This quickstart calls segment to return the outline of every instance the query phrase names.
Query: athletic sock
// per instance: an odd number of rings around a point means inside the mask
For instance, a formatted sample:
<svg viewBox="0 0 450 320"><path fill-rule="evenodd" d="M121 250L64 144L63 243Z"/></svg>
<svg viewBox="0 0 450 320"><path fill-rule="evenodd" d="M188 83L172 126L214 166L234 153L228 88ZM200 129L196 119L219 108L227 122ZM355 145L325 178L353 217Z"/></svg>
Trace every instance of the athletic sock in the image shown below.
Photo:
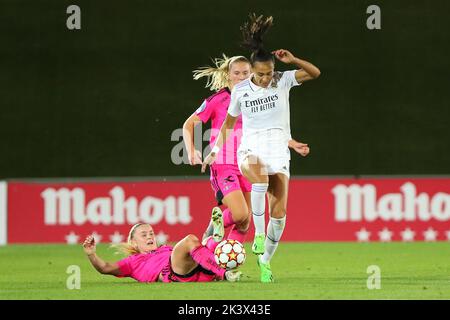
<svg viewBox="0 0 450 320"><path fill-rule="evenodd" d="M247 233L247 231L242 231L237 229L235 224L233 226L229 233L227 237L227 239L237 240L238 241L242 244L244 243Z"/></svg>
<svg viewBox="0 0 450 320"><path fill-rule="evenodd" d="M269 222L265 244L265 252L261 258L261 262L266 263L270 261L274 254L277 248L283 232L286 222L286 215L285 217L278 219L271 217Z"/></svg>
<svg viewBox="0 0 450 320"><path fill-rule="evenodd" d="M232 217L232 213L227 207L222 213L224 224L224 228L226 228L234 224L234 222Z"/></svg>
<svg viewBox="0 0 450 320"><path fill-rule="evenodd" d="M196 262L205 269L212 272L216 275L221 279L224 279L226 270L222 268L217 264L215 260L214 255L207 247L201 245L196 248L190 251L190 254L194 261Z"/></svg>
<svg viewBox="0 0 450 320"><path fill-rule="evenodd" d="M266 194L268 187L268 183L252 183L251 200L252 210L253 216L253 220L255 228L255 234L265 234L265 208Z"/></svg>
<svg viewBox="0 0 450 320"><path fill-rule="evenodd" d="M206 247L212 252L216 251L215 250L215 249L220 242L216 242L213 238L214 237L210 237L207 241L205 245L205 247Z"/></svg>

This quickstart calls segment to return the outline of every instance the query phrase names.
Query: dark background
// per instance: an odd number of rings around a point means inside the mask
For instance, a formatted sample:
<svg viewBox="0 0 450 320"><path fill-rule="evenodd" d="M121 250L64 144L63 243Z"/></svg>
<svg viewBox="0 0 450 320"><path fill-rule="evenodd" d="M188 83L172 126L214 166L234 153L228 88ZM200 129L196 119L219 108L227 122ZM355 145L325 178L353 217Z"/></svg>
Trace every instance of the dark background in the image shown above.
<svg viewBox="0 0 450 320"><path fill-rule="evenodd" d="M272 1L156 1L102 1L36 1L0 0L0 118L0 178L45 177L106 177L200 175L199 167L171 163L171 150L178 143L170 140L171 135L211 92L204 88L205 81L192 81L192 70L224 52L230 55L249 54L239 48L240 26L251 12L274 16L275 24L265 39L268 49L284 48L318 66L322 73L321 77L291 91L291 124L293 136L310 144L312 153L306 159L293 154L291 168L292 175L445 174L449 174L450 72L450 1L328 1L322 0ZM80 5L82 30L69 31L66 26L66 8L71 4ZM371 3L381 6L382 30L367 30L367 8ZM278 62L277 69L286 70L292 68Z"/></svg>

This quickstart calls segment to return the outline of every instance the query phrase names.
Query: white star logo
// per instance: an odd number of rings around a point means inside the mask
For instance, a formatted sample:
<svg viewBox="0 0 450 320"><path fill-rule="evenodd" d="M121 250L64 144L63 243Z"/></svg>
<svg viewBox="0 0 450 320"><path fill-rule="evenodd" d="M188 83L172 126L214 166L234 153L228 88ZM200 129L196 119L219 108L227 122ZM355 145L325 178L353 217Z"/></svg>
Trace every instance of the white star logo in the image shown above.
<svg viewBox="0 0 450 320"><path fill-rule="evenodd" d="M164 245L167 241L169 237L169 236L162 231L160 231L156 236L156 240L158 245Z"/></svg>
<svg viewBox="0 0 450 320"><path fill-rule="evenodd" d="M411 228L406 228L405 230L401 232L401 234L403 241L407 242L414 241L415 232L410 229Z"/></svg>
<svg viewBox="0 0 450 320"><path fill-rule="evenodd" d="M71 245L78 244L78 242L79 236L72 231L67 235L65 236L66 242L66 243Z"/></svg>
<svg viewBox="0 0 450 320"><path fill-rule="evenodd" d="M109 238L112 244L118 244L122 242L124 237L124 236L117 231L115 231L114 234L110 235Z"/></svg>
<svg viewBox="0 0 450 320"><path fill-rule="evenodd" d="M358 241L363 242L368 242L370 237L370 232L369 232L364 228L363 227L360 231L356 232L356 236Z"/></svg>
<svg viewBox="0 0 450 320"><path fill-rule="evenodd" d="M91 234L94 238L94 239L97 244L101 242L102 236L95 231L94 230Z"/></svg>
<svg viewBox="0 0 450 320"><path fill-rule="evenodd" d="M438 234L439 233L432 228L430 227L424 232L423 233L425 241L436 241L436 239Z"/></svg>
<svg viewBox="0 0 450 320"><path fill-rule="evenodd" d="M390 242L392 237L392 235L393 233L386 228L383 229L383 230L378 233L380 241L385 242Z"/></svg>

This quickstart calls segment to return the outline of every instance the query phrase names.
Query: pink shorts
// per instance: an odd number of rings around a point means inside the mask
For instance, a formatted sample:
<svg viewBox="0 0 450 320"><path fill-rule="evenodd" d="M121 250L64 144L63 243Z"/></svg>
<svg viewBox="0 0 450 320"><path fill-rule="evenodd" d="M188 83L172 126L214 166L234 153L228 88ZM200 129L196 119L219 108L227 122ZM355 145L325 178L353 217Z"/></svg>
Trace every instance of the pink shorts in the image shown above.
<svg viewBox="0 0 450 320"><path fill-rule="evenodd" d="M163 269L161 273L161 278L162 282L168 283L173 282L210 282L216 280L216 275L213 273L202 268L200 265L188 274L184 275L180 275L174 272L171 267L171 263L169 259L169 263Z"/></svg>
<svg viewBox="0 0 450 320"><path fill-rule="evenodd" d="M210 180L218 202L220 206L224 197L228 194L236 190L240 190L243 192L251 192L251 185L242 174L239 169L237 165L214 165L210 167L211 176Z"/></svg>

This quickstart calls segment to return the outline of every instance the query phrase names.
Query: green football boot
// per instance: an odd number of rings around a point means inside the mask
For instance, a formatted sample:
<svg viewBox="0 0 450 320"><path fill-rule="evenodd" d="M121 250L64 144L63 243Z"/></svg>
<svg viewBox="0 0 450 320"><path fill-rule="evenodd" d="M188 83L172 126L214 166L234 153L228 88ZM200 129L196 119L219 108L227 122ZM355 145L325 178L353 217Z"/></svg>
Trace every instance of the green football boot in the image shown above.
<svg viewBox="0 0 450 320"><path fill-rule="evenodd" d="M260 255L264 253L265 249L265 234L261 233L263 234L255 234L254 241L252 247L252 252L257 255Z"/></svg>
<svg viewBox="0 0 450 320"><path fill-rule="evenodd" d="M262 283L269 283L274 282L274 281L270 265L270 263L263 263L260 261L261 257L262 256L258 256L257 263L260 268L260 278Z"/></svg>

